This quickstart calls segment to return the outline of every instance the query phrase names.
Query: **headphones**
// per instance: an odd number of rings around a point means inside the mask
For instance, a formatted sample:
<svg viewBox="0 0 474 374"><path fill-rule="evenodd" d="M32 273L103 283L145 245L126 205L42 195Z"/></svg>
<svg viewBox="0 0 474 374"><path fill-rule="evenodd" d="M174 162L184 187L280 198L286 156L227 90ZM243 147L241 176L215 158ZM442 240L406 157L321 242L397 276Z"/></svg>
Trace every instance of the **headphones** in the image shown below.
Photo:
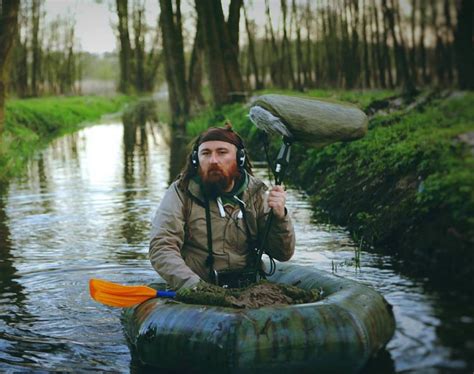
<svg viewBox="0 0 474 374"><path fill-rule="evenodd" d="M241 169L244 167L246 159L246 152L244 148L237 148L236 155L236 161L239 168ZM198 147L197 143L193 146L193 150L191 154L191 162L194 168L197 169L199 165L198 151Z"/></svg>

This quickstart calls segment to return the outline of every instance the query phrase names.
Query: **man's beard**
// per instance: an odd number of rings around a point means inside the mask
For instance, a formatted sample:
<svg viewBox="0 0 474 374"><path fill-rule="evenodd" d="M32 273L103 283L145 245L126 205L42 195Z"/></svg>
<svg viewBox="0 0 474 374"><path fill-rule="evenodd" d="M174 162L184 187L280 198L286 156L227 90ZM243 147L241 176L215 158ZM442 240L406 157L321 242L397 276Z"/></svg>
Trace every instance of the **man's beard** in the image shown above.
<svg viewBox="0 0 474 374"><path fill-rule="evenodd" d="M240 177L240 172L237 167L237 165L233 165L226 171L217 165L211 165L205 175L200 168L199 173L201 178L205 192L209 197L214 198L221 195L230 187L233 181L237 181Z"/></svg>

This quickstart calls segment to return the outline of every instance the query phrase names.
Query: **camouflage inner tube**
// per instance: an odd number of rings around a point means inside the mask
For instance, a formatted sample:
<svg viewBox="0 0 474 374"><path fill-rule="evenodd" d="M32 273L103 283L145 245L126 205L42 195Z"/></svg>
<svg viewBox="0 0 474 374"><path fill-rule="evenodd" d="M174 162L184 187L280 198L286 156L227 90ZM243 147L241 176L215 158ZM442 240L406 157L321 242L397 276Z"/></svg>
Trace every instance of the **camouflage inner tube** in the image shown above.
<svg viewBox="0 0 474 374"><path fill-rule="evenodd" d="M314 372L357 372L365 365L369 358L386 345L393 335L395 328L395 323L391 307L379 293L362 284L315 269L288 264L279 264L277 271L269 280L273 282L295 285L306 290L324 288L324 299L313 303L246 309L199 305L192 305L155 299L149 300L133 308L124 309L122 323L135 358L148 365L164 369L195 371L212 371L225 370L231 372L289 370L310 370Z"/></svg>

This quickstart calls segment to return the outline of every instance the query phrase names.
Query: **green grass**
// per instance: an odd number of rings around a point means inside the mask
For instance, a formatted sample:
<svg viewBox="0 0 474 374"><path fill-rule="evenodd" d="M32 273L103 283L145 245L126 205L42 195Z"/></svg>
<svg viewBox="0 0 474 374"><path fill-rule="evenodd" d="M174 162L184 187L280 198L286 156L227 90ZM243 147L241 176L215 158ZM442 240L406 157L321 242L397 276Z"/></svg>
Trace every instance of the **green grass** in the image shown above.
<svg viewBox="0 0 474 374"><path fill-rule="evenodd" d="M0 182L4 182L21 172L26 161L30 157L39 149L43 147L52 139L63 134L74 131L92 122L98 121L104 114L118 112L132 98L125 96L105 97L93 96L83 96L79 97L50 97L7 101L5 119L5 129L0 140Z"/></svg>
<svg viewBox="0 0 474 374"><path fill-rule="evenodd" d="M307 191L313 204L317 218L347 227L358 243L395 253L409 260L406 267L421 268L447 280L455 278L472 281L470 275L474 269L474 147L459 140L460 134L474 133L474 93L467 92L444 99L435 99L425 106L407 113L403 108L390 114L377 114L369 121L369 131L366 137L356 142L332 144L321 149L307 148L295 143L292 150L292 165L287 181ZM236 129L243 136L254 159L263 159L263 153L254 127L247 118L248 108L238 104L225 107L218 113L208 111L189 123L190 134L196 135L210 125L221 125L224 118L230 119ZM395 96L393 91L318 91L307 92L311 96L351 102L366 110L372 102ZM273 141L271 155L279 148L279 141ZM298 93L270 91L276 93L302 95Z"/></svg>

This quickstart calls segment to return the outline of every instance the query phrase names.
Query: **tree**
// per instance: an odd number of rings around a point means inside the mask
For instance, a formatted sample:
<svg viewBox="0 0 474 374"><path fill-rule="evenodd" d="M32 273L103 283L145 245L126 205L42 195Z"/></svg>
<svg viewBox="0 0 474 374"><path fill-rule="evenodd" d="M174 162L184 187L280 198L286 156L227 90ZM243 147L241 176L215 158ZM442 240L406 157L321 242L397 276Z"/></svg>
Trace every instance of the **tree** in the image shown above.
<svg viewBox="0 0 474 374"><path fill-rule="evenodd" d="M387 0L382 0L382 4L384 15L385 21L386 19L388 29L391 35L392 40L394 47L397 71L397 81L403 84L404 90L407 93L411 93L414 89L414 85L411 80L408 67L408 63L405 52L403 41L398 38L396 31L396 21L394 5L392 0L392 6L387 5Z"/></svg>
<svg viewBox="0 0 474 374"><path fill-rule="evenodd" d="M199 20L197 20L195 37L192 51L191 56L189 71L188 88L191 102L195 102L199 105L204 105L205 101L202 92L203 64L204 55L203 50L202 29L199 23Z"/></svg>
<svg viewBox="0 0 474 374"><path fill-rule="evenodd" d="M168 86L169 101L172 119L171 120L171 126L184 131L189 115L189 97L187 87L185 72L185 65L183 43L181 19L180 0L176 0L175 10L171 0L160 0L160 6L161 10L160 19L160 25L162 32L165 62L166 78Z"/></svg>
<svg viewBox="0 0 474 374"><path fill-rule="evenodd" d="M260 79L259 70L255 48L254 38L253 36L255 29L255 25L251 26L248 18L245 6L244 7L244 13L245 23L248 39L248 58L251 65L254 73L255 83L255 88L258 90L263 88L263 85Z"/></svg>
<svg viewBox="0 0 474 374"><path fill-rule="evenodd" d="M203 39L206 61L207 73L215 107L242 100L244 88L243 82L238 61L237 48L235 44L238 40L237 34L238 24L230 23L226 23L223 12L220 0L196 0L195 5L203 35ZM229 20L234 20L236 15L231 12L240 12L240 7L235 6L235 3L241 4L241 0L231 0Z"/></svg>
<svg viewBox="0 0 474 374"><path fill-rule="evenodd" d="M132 54L128 24L128 0L116 0L117 13L118 17L118 28L120 44L120 50L119 54L120 64L120 74L119 91L123 93L129 93L130 89L131 75L131 68Z"/></svg>
<svg viewBox="0 0 474 374"><path fill-rule="evenodd" d="M2 134L4 125L4 112L6 92L9 64L12 53L12 47L17 33L18 21L19 0L2 0L0 4L0 135Z"/></svg>
<svg viewBox="0 0 474 374"><path fill-rule="evenodd" d="M39 96L39 85L41 78L41 47L40 30L41 8L41 1L37 0L32 0L31 5L31 22L32 30L31 28L32 42L31 46L32 50L31 80L31 89L32 96Z"/></svg>
<svg viewBox="0 0 474 374"><path fill-rule="evenodd" d="M456 64L459 86L462 89L474 89L474 77L473 68L474 64L472 42L472 18L474 7L472 0L462 0L458 2L457 17L457 25L455 33L455 44Z"/></svg>

